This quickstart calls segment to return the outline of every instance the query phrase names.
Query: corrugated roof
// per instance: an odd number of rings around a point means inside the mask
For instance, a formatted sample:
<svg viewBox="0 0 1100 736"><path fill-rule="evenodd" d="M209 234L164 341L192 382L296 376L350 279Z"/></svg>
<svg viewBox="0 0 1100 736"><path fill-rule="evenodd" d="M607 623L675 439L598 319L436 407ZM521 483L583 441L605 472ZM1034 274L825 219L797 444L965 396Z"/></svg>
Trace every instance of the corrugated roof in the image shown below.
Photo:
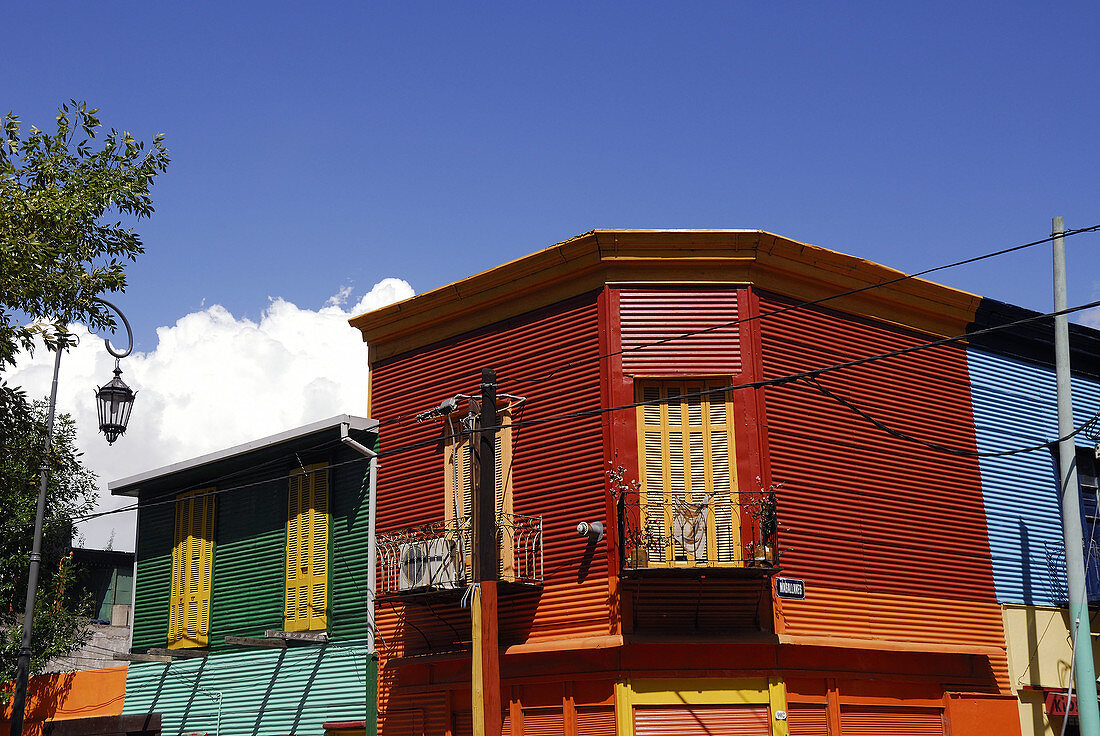
<svg viewBox="0 0 1100 736"><path fill-rule="evenodd" d="M155 485L160 485L169 479L186 473L197 478L205 468L215 472L213 467L246 455L287 452L297 447L316 440L318 435L335 432L342 425L347 424L350 431L361 433L375 433L378 425L377 420L345 414L340 414L330 418L221 450L110 482L107 486L113 495L134 495Z"/></svg>

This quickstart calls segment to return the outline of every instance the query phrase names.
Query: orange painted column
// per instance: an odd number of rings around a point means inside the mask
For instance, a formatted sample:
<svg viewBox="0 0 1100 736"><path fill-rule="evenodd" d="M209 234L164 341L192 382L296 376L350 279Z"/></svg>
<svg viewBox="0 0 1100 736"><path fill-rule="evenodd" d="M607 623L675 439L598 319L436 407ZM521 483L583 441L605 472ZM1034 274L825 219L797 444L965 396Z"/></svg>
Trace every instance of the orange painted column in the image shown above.
<svg viewBox="0 0 1100 736"><path fill-rule="evenodd" d="M472 606L473 640L472 667L472 709L474 736L500 736L502 727L502 710L500 685L497 594L497 581L487 580L479 583L475 588Z"/></svg>

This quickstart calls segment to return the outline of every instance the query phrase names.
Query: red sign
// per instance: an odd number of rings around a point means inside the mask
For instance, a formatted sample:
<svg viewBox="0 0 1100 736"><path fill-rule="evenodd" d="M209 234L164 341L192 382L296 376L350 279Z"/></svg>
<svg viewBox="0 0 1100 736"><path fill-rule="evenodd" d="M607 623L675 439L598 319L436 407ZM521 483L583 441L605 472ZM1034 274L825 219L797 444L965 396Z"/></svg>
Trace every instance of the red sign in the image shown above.
<svg viewBox="0 0 1100 736"><path fill-rule="evenodd" d="M1065 717L1066 715L1073 716L1078 716L1078 710L1077 697L1075 694L1069 701L1068 715L1067 712L1067 693L1063 692L1050 691L1046 693L1045 702L1045 709L1048 716L1052 716Z"/></svg>

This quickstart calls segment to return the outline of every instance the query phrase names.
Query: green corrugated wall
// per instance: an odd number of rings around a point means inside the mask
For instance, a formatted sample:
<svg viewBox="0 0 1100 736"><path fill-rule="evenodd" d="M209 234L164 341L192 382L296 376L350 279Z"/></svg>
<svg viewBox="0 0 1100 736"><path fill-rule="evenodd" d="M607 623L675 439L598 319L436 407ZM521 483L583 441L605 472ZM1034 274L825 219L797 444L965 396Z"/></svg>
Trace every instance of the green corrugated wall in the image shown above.
<svg viewBox="0 0 1100 736"><path fill-rule="evenodd" d="M148 508L139 508L136 553L136 564L134 624L132 645L135 650L166 646L167 641L169 602L171 587L171 563L174 529L174 505L170 503Z"/></svg>
<svg viewBox="0 0 1100 736"><path fill-rule="evenodd" d="M265 734L295 734L299 736L321 735L323 722L361 720L366 716L369 669L364 641L349 641L325 646L310 645L279 650L256 650L216 653L205 659L178 660L170 664L132 663L128 670L123 715L161 713L163 736L175 736L182 733L206 733L212 736L255 736Z"/></svg>
<svg viewBox="0 0 1100 736"><path fill-rule="evenodd" d="M330 611L328 623L330 638L334 640L361 639L367 637L366 596L368 529L368 507L367 464L362 455L346 451L339 454L339 462L361 458L364 462L354 462L332 469L333 501L331 508L332 520L332 544L330 560Z"/></svg>
<svg viewBox="0 0 1100 736"><path fill-rule="evenodd" d="M225 649L225 636L262 637L265 630L283 628L286 517L288 484L285 477L251 486L247 484L272 478L273 470L269 467L253 475L239 473L225 486L249 486L217 496L210 637L211 650ZM330 471L331 496L330 575L328 632L331 642L366 637L367 511L366 458L343 446L323 457L309 458L308 462L327 461L333 466ZM175 508L171 503L140 510L138 528L136 597L133 648L138 651L166 645ZM289 458L286 469L287 475L297 459Z"/></svg>
<svg viewBox="0 0 1100 736"><path fill-rule="evenodd" d="M288 480L280 479L218 495L216 510L216 539L211 598L210 641L213 648L224 646L225 636L262 637L266 629L283 629L284 584ZM242 484L258 479L241 479ZM270 470L262 477L271 478Z"/></svg>

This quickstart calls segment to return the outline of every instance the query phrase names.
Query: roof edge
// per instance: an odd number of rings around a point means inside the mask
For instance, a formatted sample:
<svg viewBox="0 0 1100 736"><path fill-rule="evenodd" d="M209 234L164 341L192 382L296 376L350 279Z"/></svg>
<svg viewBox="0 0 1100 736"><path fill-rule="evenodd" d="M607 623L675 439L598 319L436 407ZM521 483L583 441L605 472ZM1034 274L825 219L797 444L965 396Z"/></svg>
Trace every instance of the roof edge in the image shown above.
<svg viewBox="0 0 1100 736"><path fill-rule="evenodd" d="M112 495L128 495L124 489L164 477L259 450L274 445L290 441L345 424L352 430L371 432L377 430L378 420L346 414L340 414L332 417L248 442L109 482L108 489Z"/></svg>
<svg viewBox="0 0 1100 736"><path fill-rule="evenodd" d="M591 291L610 283L742 283L801 298L817 299L876 284L895 281L850 297L838 298L828 306L900 324L939 336L963 333L982 297L917 277L896 281L907 274L869 260L801 242L758 229L595 229L477 274L349 319L370 345L371 363Z"/></svg>

